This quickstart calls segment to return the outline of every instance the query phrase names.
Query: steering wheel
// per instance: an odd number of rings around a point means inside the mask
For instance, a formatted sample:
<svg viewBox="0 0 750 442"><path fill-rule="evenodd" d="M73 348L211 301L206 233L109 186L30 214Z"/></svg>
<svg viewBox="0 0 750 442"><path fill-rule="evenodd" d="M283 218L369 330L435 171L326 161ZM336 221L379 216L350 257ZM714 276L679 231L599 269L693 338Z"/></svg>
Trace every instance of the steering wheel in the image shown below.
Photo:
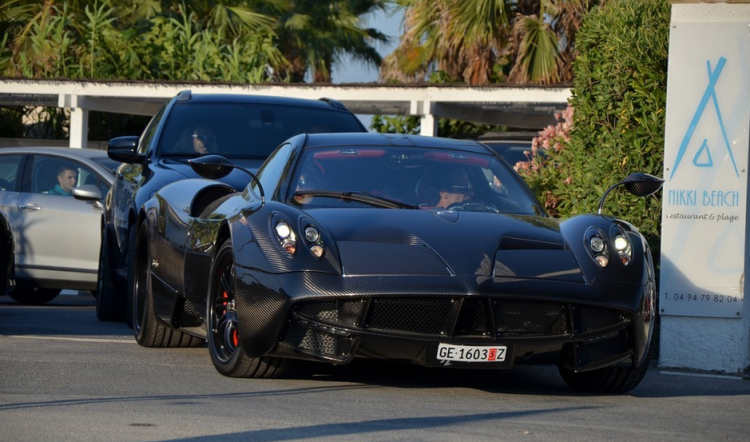
<svg viewBox="0 0 750 442"><path fill-rule="evenodd" d="M494 205L488 204L478 200L466 202L459 202L450 204L447 208L448 210L461 211L486 212L493 213L501 213Z"/></svg>
<svg viewBox="0 0 750 442"><path fill-rule="evenodd" d="M508 196L498 193L494 195L494 196L497 201L499 206L505 208L509 208L511 212L516 211L520 209L519 203Z"/></svg>

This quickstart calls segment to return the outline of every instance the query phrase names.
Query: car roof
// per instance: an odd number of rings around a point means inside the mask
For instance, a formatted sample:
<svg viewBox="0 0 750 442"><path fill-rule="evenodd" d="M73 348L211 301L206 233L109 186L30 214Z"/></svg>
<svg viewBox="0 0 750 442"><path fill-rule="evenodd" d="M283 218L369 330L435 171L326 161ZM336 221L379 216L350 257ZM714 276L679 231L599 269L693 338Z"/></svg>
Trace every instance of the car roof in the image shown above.
<svg viewBox="0 0 750 442"><path fill-rule="evenodd" d="M178 96L177 103L231 103L264 104L301 107L308 107L329 110L335 110L349 112L342 104L337 101L332 99L322 98L318 100L287 97L254 95L246 94L187 94Z"/></svg>
<svg viewBox="0 0 750 442"><path fill-rule="evenodd" d="M460 150L475 153L491 154L490 148L472 140L463 140L415 135L374 133L341 133L309 134L305 148L313 148L347 146L370 146L374 147L381 146L390 146L447 149Z"/></svg>
<svg viewBox="0 0 750 442"><path fill-rule="evenodd" d="M52 154L85 158L94 158L107 157L107 152L103 150L84 148L54 147L37 147L32 146L28 147L14 147L0 148L0 154L10 154L14 153L31 154Z"/></svg>

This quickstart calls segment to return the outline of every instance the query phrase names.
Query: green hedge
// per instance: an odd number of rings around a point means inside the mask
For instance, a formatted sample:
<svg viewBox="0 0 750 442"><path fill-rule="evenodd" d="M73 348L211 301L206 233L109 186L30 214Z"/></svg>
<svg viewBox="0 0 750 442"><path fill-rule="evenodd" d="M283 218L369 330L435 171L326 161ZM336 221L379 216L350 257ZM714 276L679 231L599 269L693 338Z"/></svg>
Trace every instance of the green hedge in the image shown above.
<svg viewBox="0 0 750 442"><path fill-rule="evenodd" d="M562 218L597 210L600 198L607 187L621 180L633 172L644 172L659 176L663 174L663 158L670 3L666 0L614 0L594 9L586 16L576 38L578 55L574 64L574 85L571 103L575 110L569 144L552 158L555 167L545 167L536 179L537 193L551 192L558 204L555 212ZM608 196L604 212L625 219L639 228L647 237L657 260L660 240L661 195L650 199L637 198L622 190L617 190Z"/></svg>

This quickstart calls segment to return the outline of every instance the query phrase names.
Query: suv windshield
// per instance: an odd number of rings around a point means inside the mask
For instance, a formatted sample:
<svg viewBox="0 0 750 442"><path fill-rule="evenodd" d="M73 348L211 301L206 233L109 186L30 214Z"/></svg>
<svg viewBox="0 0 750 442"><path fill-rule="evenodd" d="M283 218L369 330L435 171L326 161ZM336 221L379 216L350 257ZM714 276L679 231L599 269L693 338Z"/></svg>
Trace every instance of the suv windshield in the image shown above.
<svg viewBox="0 0 750 442"><path fill-rule="evenodd" d="M492 155L440 149L419 148L350 146L352 147L320 148L307 150L298 166L290 191L289 202L308 208L323 207L376 207L406 209L445 209L481 212L541 215L542 211L527 188L507 165Z"/></svg>
<svg viewBox="0 0 750 442"><path fill-rule="evenodd" d="M264 159L280 144L285 140L300 133L351 132L362 132L361 122L353 115L343 112L312 107L302 107L248 103L177 103L165 125L158 148L159 156L192 156L206 154L219 154L229 158Z"/></svg>

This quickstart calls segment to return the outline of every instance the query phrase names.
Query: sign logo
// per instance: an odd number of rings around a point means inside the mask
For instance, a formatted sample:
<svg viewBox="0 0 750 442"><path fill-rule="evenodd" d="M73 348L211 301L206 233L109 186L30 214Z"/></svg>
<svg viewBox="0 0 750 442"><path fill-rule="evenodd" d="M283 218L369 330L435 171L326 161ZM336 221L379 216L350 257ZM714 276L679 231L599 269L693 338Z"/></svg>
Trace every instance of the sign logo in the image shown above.
<svg viewBox="0 0 750 442"><path fill-rule="evenodd" d="M712 71L710 60L706 61L709 82L693 117L680 145L672 171L669 179L671 181L681 163L699 122L703 115L710 99L713 102L724 144L726 148L733 165L736 176L739 177L739 173L737 167L728 139L724 125L715 88L727 61L726 57L720 57L716 66ZM713 166L713 162L708 141L704 139L698 151L693 159L693 164L697 167L709 168Z"/></svg>

